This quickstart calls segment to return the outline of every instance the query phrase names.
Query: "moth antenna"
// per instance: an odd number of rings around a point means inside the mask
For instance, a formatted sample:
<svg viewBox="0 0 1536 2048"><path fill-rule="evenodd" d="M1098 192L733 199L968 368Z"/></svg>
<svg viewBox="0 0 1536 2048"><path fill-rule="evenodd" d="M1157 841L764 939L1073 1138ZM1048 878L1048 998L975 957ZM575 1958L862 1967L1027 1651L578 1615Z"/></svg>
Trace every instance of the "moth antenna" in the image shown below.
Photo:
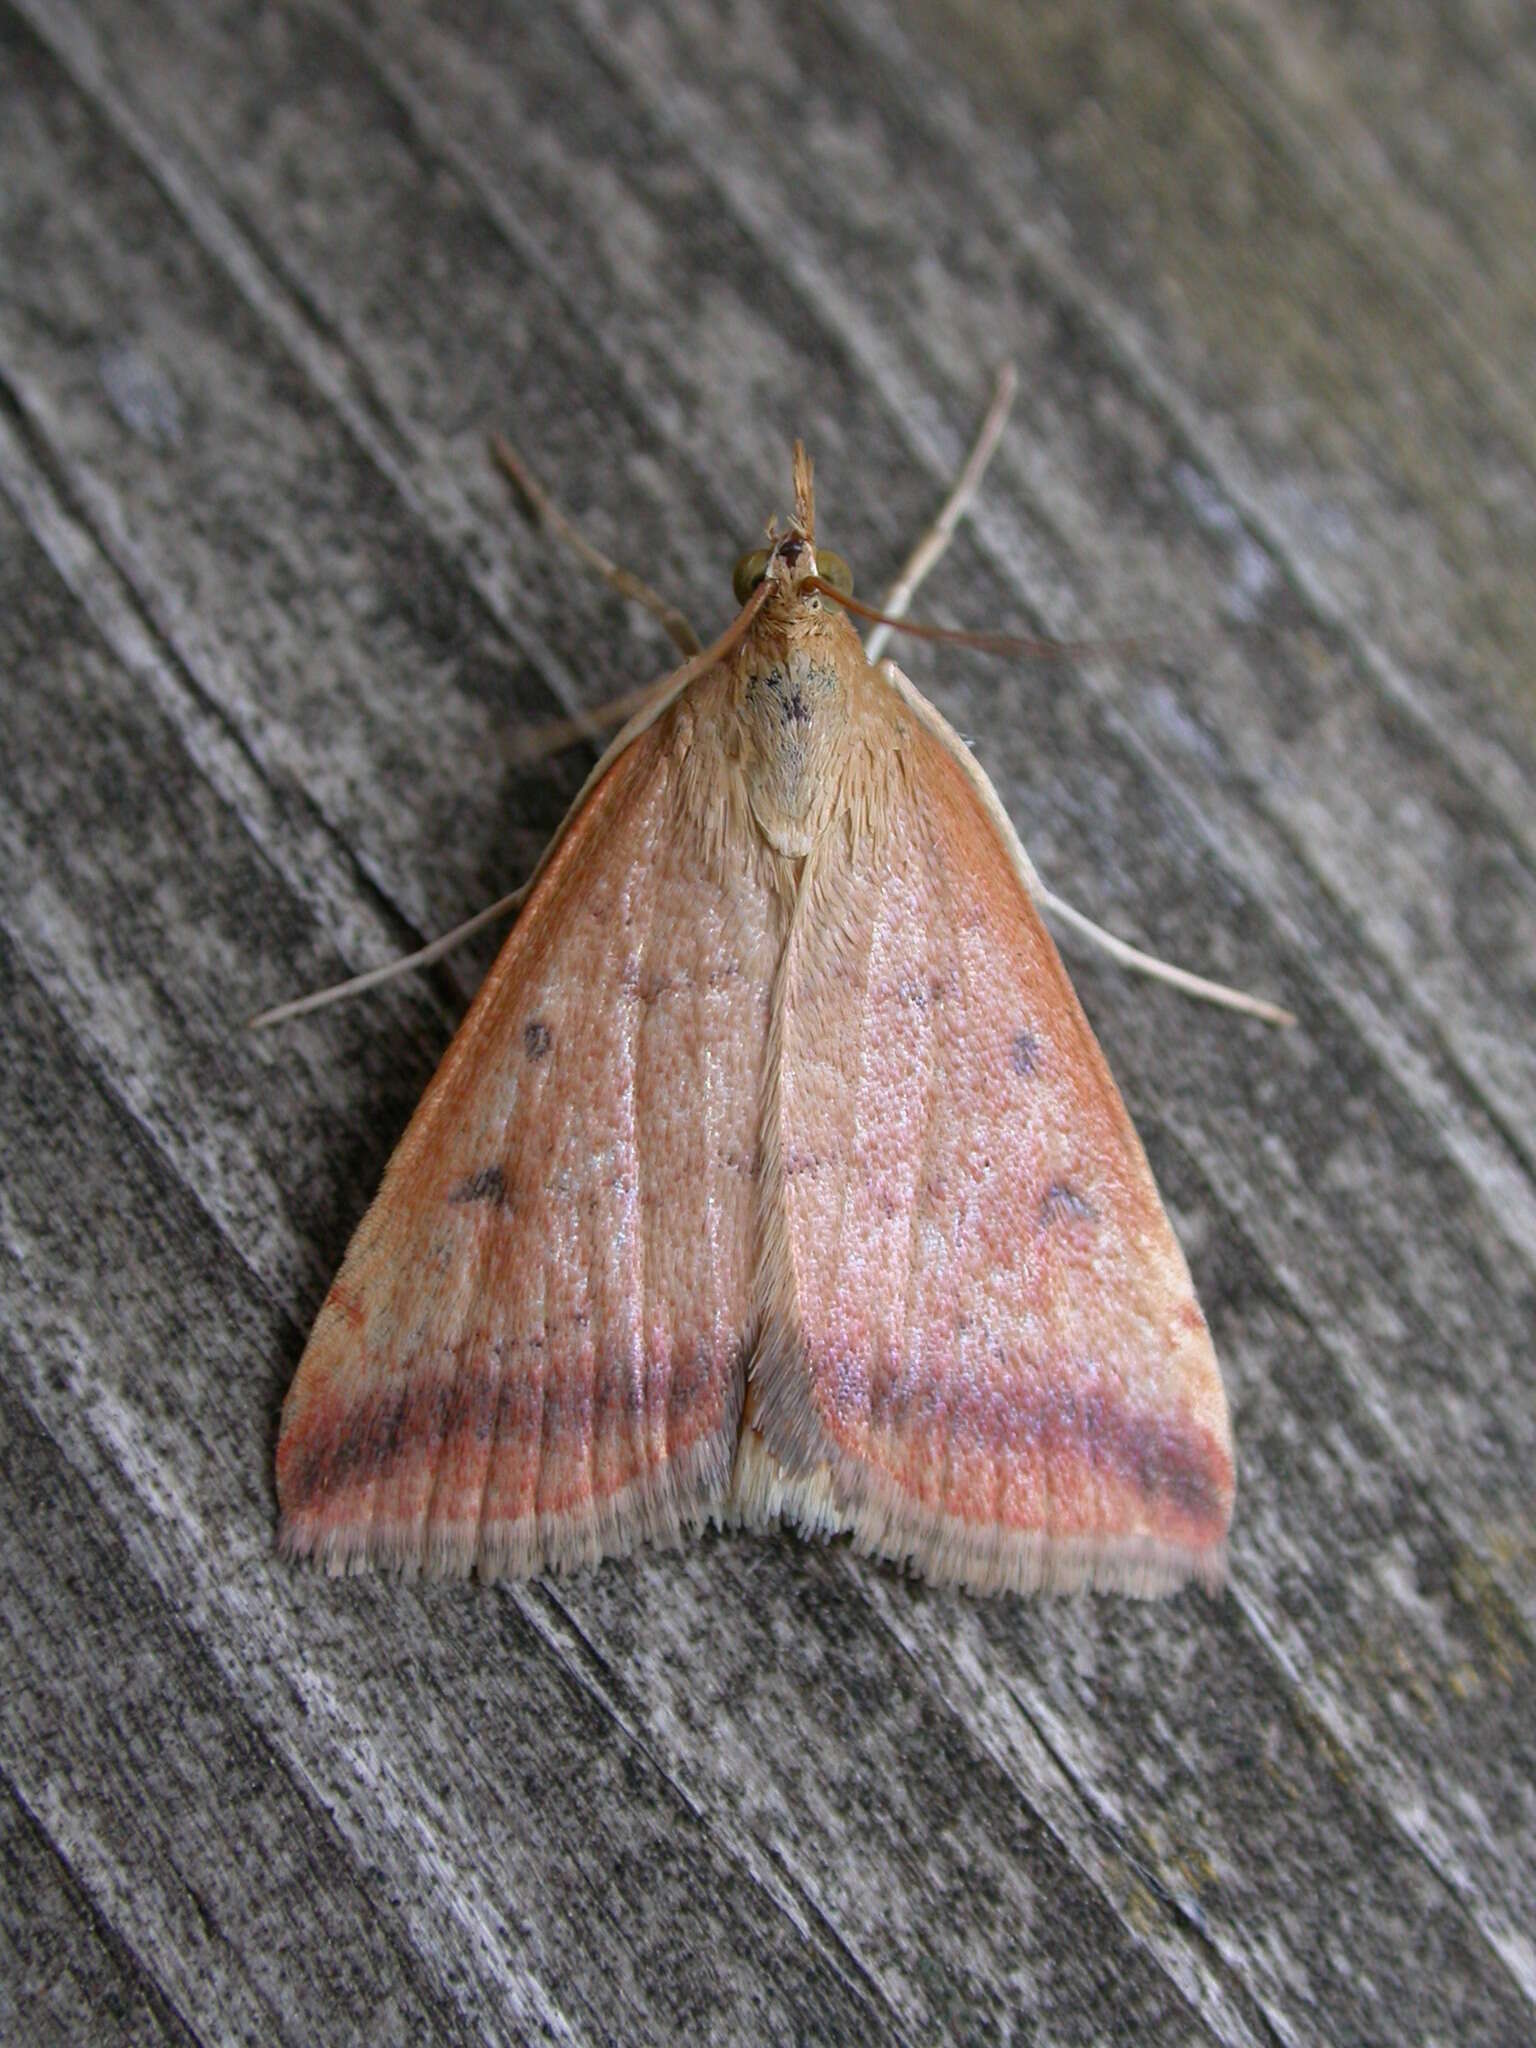
<svg viewBox="0 0 1536 2048"><path fill-rule="evenodd" d="M993 395L971 450L935 520L919 540L888 591L875 629L866 643L866 658L872 665L877 662L896 623L905 615L918 588L946 551L960 522L972 503L1001 436L1016 393L1017 373L1013 363L1005 361L997 370Z"/></svg>
<svg viewBox="0 0 1536 2048"><path fill-rule="evenodd" d="M246 1028L254 1032L303 1016L383 984L399 976L422 969L445 956L487 924L519 907L532 883L526 883L413 954L267 1010L250 1019Z"/></svg>
<svg viewBox="0 0 1536 2048"><path fill-rule="evenodd" d="M702 644L687 618L637 575L616 564L584 536L571 519L564 514L505 439L493 434L488 441L492 458L508 478L526 513L537 524L547 526L593 573L621 595L637 603L655 617L686 659L698 653Z"/></svg>
<svg viewBox="0 0 1536 2048"><path fill-rule="evenodd" d="M814 491L812 462L802 442L796 439L793 453L793 470L796 511L795 523L802 535L814 548Z"/></svg>
<svg viewBox="0 0 1536 2048"><path fill-rule="evenodd" d="M806 579L805 585L837 603L851 614L918 638L993 654L1050 660L1077 659L1110 655L1123 657L1145 652L1146 642L1134 639L1057 640L1048 637L969 631L890 615L857 599L819 576Z"/></svg>
<svg viewBox="0 0 1536 2048"><path fill-rule="evenodd" d="M1293 1027L1297 1022L1296 1015L1262 998L1197 975L1136 948L1100 926L1037 880L1034 894L1042 906L1094 942L1119 963L1168 984L1198 999L1251 1016L1280 1027Z"/></svg>

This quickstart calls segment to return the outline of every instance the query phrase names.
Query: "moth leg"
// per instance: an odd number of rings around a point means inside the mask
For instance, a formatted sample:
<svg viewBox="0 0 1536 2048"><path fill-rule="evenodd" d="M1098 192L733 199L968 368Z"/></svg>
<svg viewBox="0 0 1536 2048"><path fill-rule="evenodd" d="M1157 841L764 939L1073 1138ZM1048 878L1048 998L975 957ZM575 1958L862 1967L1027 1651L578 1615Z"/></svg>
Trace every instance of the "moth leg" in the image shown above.
<svg viewBox="0 0 1536 2048"><path fill-rule="evenodd" d="M1293 1014L1266 1000L1201 977L1136 948L1098 925L1045 885L992 786L965 742L888 657L876 672L901 697L914 717L940 740L966 778L1008 854L1021 884L1037 904L1092 940L1118 962L1181 989L1184 993L1285 1027L1297 1022Z"/></svg>
<svg viewBox="0 0 1536 2048"><path fill-rule="evenodd" d="M519 910L571 824L578 819L591 793L616 761L687 686L727 656L738 646L770 592L765 581L715 642L699 650L676 669L631 694L623 702L631 714L626 725L597 762L527 882L439 938L405 958L266 1011L250 1021L247 1028L255 1031L312 1012L437 961L491 921Z"/></svg>
<svg viewBox="0 0 1536 2048"><path fill-rule="evenodd" d="M532 881L524 884L417 951L385 965L263 1011L249 1021L246 1028L254 1032L300 1017L378 986L407 973L418 971L442 958L488 924L520 908Z"/></svg>
<svg viewBox="0 0 1536 2048"><path fill-rule="evenodd" d="M1164 982L1196 998L1249 1015L1278 1026L1289 1027L1298 1022L1294 1014L1269 1001L1197 975L1136 948L1092 921L1075 907L1037 881L1035 898L1045 909L1094 942L1120 964Z"/></svg>
<svg viewBox="0 0 1536 2048"><path fill-rule="evenodd" d="M619 726L643 712L662 688L671 686L671 675L616 696L601 705L564 718L549 720L527 728L517 736L510 750L512 760L519 765L545 759L583 741L599 741L605 729Z"/></svg>
<svg viewBox="0 0 1536 2048"><path fill-rule="evenodd" d="M918 588L945 552L959 523L972 502L1001 435L1014 398L1017 380L1014 365L1006 362L998 369L993 396L974 445L942 507L905 562L880 608L888 619L900 619L906 612ZM890 623L877 625L866 643L866 658L872 666L878 661L892 630Z"/></svg>
<svg viewBox="0 0 1536 2048"><path fill-rule="evenodd" d="M489 444L493 460L505 474L524 509L534 523L548 527L595 575L623 596L641 605L659 622L686 659L700 653L702 644L687 618L634 573L616 564L592 543L559 508L504 438L493 434Z"/></svg>

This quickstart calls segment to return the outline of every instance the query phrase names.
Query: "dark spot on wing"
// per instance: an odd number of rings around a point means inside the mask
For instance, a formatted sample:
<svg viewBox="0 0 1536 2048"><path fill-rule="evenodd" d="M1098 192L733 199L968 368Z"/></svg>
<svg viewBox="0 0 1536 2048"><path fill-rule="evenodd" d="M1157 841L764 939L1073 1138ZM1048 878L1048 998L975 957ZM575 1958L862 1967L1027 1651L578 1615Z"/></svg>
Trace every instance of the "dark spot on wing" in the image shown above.
<svg viewBox="0 0 1536 2048"><path fill-rule="evenodd" d="M497 1164L479 1170L462 1181L450 1191L447 1198L450 1203L458 1205L482 1203L497 1207L510 1206L503 1169Z"/></svg>
<svg viewBox="0 0 1536 2048"><path fill-rule="evenodd" d="M903 1005L922 1010L939 1005L958 993L959 983L958 974L952 971L945 975L933 974L924 979L921 975L909 975L902 978L896 986L897 999Z"/></svg>
<svg viewBox="0 0 1536 2048"><path fill-rule="evenodd" d="M1041 1199L1039 1210L1039 1219L1042 1226L1047 1227L1068 1219L1096 1220L1096 1211L1091 1201L1067 1182L1057 1181L1049 1185Z"/></svg>
<svg viewBox="0 0 1536 2048"><path fill-rule="evenodd" d="M1023 1028L1015 1035L1010 1048L1011 1060L1015 1072L1020 1075L1033 1075L1038 1069L1038 1041L1036 1035L1027 1028Z"/></svg>
<svg viewBox="0 0 1536 2048"><path fill-rule="evenodd" d="M536 1019L528 1022L524 1028L523 1041L526 1057L533 1062L539 1062L547 1056L552 1046L552 1033L549 1026L541 1020Z"/></svg>
<svg viewBox="0 0 1536 2048"><path fill-rule="evenodd" d="M694 986L694 978L685 969L672 972L654 971L638 973L632 985L632 992L642 1004L651 1005L672 994L685 992Z"/></svg>

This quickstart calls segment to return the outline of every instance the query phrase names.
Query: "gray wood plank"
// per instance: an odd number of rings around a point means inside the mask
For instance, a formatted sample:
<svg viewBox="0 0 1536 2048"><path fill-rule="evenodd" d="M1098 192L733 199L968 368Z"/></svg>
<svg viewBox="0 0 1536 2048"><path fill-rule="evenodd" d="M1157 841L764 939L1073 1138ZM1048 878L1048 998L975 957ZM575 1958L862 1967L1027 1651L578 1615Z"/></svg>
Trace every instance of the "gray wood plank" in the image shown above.
<svg viewBox="0 0 1536 2048"><path fill-rule="evenodd" d="M194 2039L139 1966L124 1935L81 1889L47 1826L27 1809L8 1782L0 1812L0 1866L7 1900L18 1902L0 1920L0 2021L7 2039L66 2044L89 2039L104 2044L189 2043Z"/></svg>
<svg viewBox="0 0 1536 2048"><path fill-rule="evenodd" d="M1533 1437L1536 765L1527 674L1536 420L1516 241L1530 209L1530 53L1404 4L1402 64L1306 5L1013 13L954 4L537 9L7 0L0 7L0 1074L5 1867L0 1994L37 2039L1104 2040L1521 2040L1536 2002ZM983 755L1047 875L1089 911L1188 963L1283 995L1303 1025L1282 1039L1074 962L1182 1233L1231 1386L1241 1463L1232 1588L1222 1602L975 1604L813 1545L720 1538L553 1586L486 1590L317 1581L271 1559L271 1445L280 1396L345 1239L491 948L272 1040L245 1039L240 1017L448 926L524 873L590 759L520 762L525 724L664 667L657 638L509 515L482 442L508 429L600 540L715 623L732 557L784 499L788 439L812 440L828 533L875 587L933 505L1002 353L1019 359L1024 393L984 503L935 584L929 608L959 620L1145 638L1142 658L1031 672L904 655Z"/></svg>

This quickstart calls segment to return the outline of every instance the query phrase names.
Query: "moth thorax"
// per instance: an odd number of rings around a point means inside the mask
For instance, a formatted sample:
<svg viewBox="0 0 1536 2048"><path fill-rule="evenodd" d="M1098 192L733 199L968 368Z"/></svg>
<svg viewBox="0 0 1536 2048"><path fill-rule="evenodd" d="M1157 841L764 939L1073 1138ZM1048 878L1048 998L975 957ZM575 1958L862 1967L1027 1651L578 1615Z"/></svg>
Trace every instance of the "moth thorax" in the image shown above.
<svg viewBox="0 0 1536 2048"><path fill-rule="evenodd" d="M837 786L848 726L848 687L840 665L817 646L791 645L765 650L744 670L741 706L748 744L745 764L753 811L768 839L781 853L805 852Z"/></svg>

